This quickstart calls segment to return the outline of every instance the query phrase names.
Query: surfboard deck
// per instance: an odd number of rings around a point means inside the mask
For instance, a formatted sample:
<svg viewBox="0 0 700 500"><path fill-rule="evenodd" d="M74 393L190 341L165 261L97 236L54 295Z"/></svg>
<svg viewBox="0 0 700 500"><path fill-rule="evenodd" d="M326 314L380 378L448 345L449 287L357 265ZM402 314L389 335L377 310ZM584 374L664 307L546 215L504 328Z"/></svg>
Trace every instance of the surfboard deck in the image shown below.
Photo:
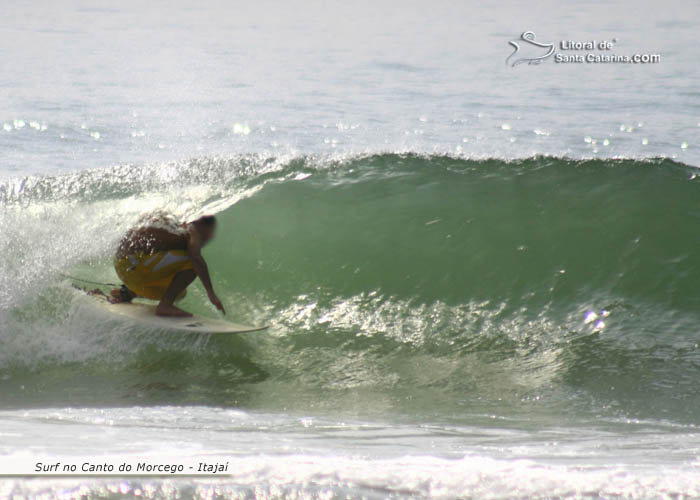
<svg viewBox="0 0 700 500"><path fill-rule="evenodd" d="M105 311L129 321L149 328L174 331L178 331L201 334L233 334L246 333L264 330L270 326L258 327L234 323L223 320L195 315L189 318L169 317L156 316L155 311L156 305L135 300L129 303L111 303L104 295L90 294L84 289L78 288L84 296L88 298L93 305Z"/></svg>

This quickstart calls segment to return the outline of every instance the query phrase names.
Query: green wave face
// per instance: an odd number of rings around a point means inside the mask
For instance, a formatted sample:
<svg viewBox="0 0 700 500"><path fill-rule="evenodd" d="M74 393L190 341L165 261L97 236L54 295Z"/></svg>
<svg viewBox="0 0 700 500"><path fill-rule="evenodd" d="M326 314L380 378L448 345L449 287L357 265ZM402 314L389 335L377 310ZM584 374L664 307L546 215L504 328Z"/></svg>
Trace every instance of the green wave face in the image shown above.
<svg viewBox="0 0 700 500"><path fill-rule="evenodd" d="M295 410L430 413L459 416L463 412L504 413L515 409L547 415L616 414L697 422L699 359L697 347L700 188L693 169L670 161L532 159L514 162L386 154L335 161L311 158L280 160L260 158L208 159L161 167L124 167L57 178L27 179L0 186L3 203L3 298L0 388L7 406L56 404L195 403ZM65 272L114 281L108 261L115 241L144 209L168 209L185 218L207 211L218 212L218 237L204 250L217 290L235 321L273 324L269 332L229 338L196 339L143 331L91 316L56 273ZM183 305L200 314L215 314L198 284ZM55 245L40 246L40 239L54 238L66 251L55 257ZM81 229L78 235L64 236L66 223Z"/></svg>

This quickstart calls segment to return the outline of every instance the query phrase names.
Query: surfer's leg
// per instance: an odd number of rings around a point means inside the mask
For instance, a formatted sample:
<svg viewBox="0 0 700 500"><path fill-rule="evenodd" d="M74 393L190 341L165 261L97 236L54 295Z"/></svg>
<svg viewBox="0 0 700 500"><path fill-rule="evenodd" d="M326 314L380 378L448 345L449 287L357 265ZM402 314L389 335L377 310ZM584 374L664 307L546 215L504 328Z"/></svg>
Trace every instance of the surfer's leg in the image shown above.
<svg viewBox="0 0 700 500"><path fill-rule="evenodd" d="M175 275L156 308L156 314L163 316L191 316L193 315L173 305L175 300L193 281L197 275L193 269L189 269L179 272Z"/></svg>

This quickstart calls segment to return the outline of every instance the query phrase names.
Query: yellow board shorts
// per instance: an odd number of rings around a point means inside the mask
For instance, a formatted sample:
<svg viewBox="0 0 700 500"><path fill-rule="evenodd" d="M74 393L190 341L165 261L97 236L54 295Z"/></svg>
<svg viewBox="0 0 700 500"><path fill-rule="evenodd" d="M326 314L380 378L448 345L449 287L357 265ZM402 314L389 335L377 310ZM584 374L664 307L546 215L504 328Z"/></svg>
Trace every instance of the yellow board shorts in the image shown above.
<svg viewBox="0 0 700 500"><path fill-rule="evenodd" d="M157 301L162 298L174 277L179 272L193 268L192 263L187 251L183 250L158 251L150 254L144 253L137 253L121 258L114 257L114 266L117 274L128 289L140 296ZM177 298L184 298L185 290Z"/></svg>

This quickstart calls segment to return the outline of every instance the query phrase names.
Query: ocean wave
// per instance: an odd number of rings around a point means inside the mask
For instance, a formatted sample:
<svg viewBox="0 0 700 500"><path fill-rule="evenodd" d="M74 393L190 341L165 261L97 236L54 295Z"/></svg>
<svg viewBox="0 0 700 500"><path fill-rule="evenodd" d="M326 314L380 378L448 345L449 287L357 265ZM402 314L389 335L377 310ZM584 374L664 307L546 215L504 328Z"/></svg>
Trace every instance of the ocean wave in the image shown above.
<svg viewBox="0 0 700 500"><path fill-rule="evenodd" d="M668 160L578 160L544 157L510 161L390 153L342 158L274 158L260 157L202 158L168 165L122 166L55 177L17 179L1 184L0 298L3 351L0 361L5 398L18 404L27 397L17 380L37 384L36 373L53 373L56 383L34 398L45 403L66 395L65 377L77 367L100 380L114 379L100 395L85 389L84 403L137 397L166 402L214 402L225 405L250 403L263 385L290 405L319 404L319 393L337 403L337 395L357 391L386 406L402 405L405 394L424 402L443 397L458 407L474 401L510 400L515 405L547 394L553 403L643 415L670 412L693 421L688 404L700 366L694 334L697 321L700 257L697 252L698 184L694 168ZM205 212L219 215L219 235L205 252L219 294L236 320L274 325L269 333L226 340L185 340L169 335L148 336L86 316L61 273L106 282L115 281L109 260L120 235L143 214L162 209L186 220ZM194 287L184 305L201 314L214 314L200 288ZM71 382L85 388L90 377Z"/></svg>

